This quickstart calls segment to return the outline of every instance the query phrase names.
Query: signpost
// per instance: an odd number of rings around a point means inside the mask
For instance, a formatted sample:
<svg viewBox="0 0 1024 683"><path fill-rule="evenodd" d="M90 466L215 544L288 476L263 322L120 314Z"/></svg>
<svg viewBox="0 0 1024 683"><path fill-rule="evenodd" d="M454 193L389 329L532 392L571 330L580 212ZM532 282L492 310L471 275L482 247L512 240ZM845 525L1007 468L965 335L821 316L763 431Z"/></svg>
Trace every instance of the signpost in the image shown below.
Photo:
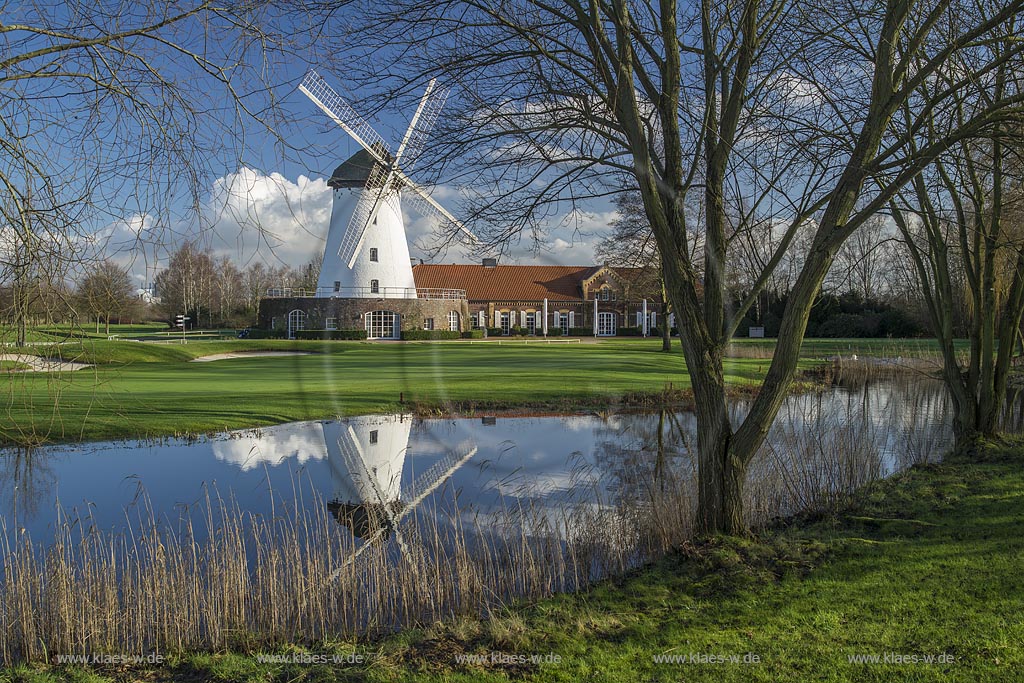
<svg viewBox="0 0 1024 683"><path fill-rule="evenodd" d="M190 320L190 317L184 315L184 314L180 314L176 316L176 324L182 328L182 344L188 343L186 341L185 326L185 322Z"/></svg>

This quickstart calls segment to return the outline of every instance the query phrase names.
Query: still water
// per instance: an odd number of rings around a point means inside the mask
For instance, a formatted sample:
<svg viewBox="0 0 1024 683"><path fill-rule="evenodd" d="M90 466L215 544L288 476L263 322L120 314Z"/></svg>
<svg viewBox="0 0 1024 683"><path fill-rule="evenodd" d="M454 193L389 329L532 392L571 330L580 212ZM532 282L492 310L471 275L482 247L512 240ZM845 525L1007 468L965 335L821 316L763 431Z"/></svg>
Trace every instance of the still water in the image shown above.
<svg viewBox="0 0 1024 683"><path fill-rule="evenodd" d="M361 537L360 510L383 509L396 523L409 514L434 515L457 506L465 523L485 532L488 521L520 508L535 515L572 505L615 506L644 499L649 489L665 481L692 482L694 465L690 457L694 420L692 413L623 413L545 417L489 417L417 420L409 416L368 416L341 420L305 422L234 432L196 441L108 442L0 452L0 523L7 532L22 532L44 545L60 521L75 520L83 528L117 532L138 518L154 516L174 530L207 498L228 500L242 511L270 517L298 507L324 506ZM769 516L813 503L820 492L846 489L920 461L939 458L950 445L949 403L940 384L924 378L898 377L789 398L765 449L751 467L751 508ZM739 402L734 408L738 416L745 408Z"/></svg>

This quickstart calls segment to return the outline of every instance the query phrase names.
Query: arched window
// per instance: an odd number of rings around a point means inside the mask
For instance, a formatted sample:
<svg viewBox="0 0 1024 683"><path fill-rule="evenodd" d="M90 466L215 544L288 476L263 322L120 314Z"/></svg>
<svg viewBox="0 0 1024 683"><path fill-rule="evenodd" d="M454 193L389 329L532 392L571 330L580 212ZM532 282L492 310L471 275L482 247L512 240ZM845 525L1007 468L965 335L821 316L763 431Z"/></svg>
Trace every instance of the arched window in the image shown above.
<svg viewBox="0 0 1024 683"><path fill-rule="evenodd" d="M370 293L379 293L379 280L373 278L370 282Z"/></svg>
<svg viewBox="0 0 1024 683"><path fill-rule="evenodd" d="M365 316L365 327L368 339L398 339L400 335L399 315L395 312L382 310L369 312Z"/></svg>
<svg viewBox="0 0 1024 683"><path fill-rule="evenodd" d="M600 296L601 300L606 301L610 300L611 296L611 289L607 286L603 286L600 291Z"/></svg>
<svg viewBox="0 0 1024 683"><path fill-rule="evenodd" d="M448 315L448 326L450 331L454 331L456 332L460 331L459 318L460 318L459 313L455 311L451 311Z"/></svg>
<svg viewBox="0 0 1024 683"><path fill-rule="evenodd" d="M288 338L293 339L295 335L295 332L305 329L306 313L299 309L294 309L288 315Z"/></svg>

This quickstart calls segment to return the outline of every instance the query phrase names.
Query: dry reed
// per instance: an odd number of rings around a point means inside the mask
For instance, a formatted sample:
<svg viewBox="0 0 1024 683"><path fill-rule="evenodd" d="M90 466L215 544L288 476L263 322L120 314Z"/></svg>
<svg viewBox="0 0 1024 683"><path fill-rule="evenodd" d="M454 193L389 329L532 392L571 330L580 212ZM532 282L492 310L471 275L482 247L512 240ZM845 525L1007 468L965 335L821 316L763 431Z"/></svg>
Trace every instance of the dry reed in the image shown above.
<svg viewBox="0 0 1024 683"><path fill-rule="evenodd" d="M51 661L55 655L266 648L284 644L371 636L406 626L452 620L461 615L486 616L514 599L535 599L570 590L657 559L691 538L695 486L686 430L676 418L671 436L676 466L664 466L664 451L653 466L649 443L616 465L617 486L610 486L582 465L572 478L585 494L550 509L520 502L545 498L523 489L495 510L477 511L460 505L455 491L445 488L399 524L404 548L400 550L384 520L370 515L373 542L357 539L310 486L296 484L291 502L264 516L246 512L211 488L198 506L173 525L144 504L118 533L96 529L87 519L61 517L53 538L42 544L0 522L0 630L0 657L5 661ZM834 506L852 489L909 462L887 463L868 422L823 412L809 399L778 425L751 469L746 503L751 524L759 526L779 515ZM942 434L922 440L913 414L893 423L893 449L916 461L942 450Z"/></svg>

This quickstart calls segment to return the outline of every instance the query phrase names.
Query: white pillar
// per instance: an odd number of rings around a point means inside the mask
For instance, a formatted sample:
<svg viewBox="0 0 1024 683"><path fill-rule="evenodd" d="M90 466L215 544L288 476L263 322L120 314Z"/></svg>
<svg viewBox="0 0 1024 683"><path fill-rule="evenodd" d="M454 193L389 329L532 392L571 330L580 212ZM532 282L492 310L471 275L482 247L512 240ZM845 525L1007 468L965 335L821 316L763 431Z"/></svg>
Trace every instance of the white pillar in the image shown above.
<svg viewBox="0 0 1024 683"><path fill-rule="evenodd" d="M542 331L544 336L546 337L548 333L548 300L546 297L543 301Z"/></svg>
<svg viewBox="0 0 1024 683"><path fill-rule="evenodd" d="M647 300L643 298L642 305L642 335L646 338L649 334L649 328L648 317Z"/></svg>
<svg viewBox="0 0 1024 683"><path fill-rule="evenodd" d="M599 329L598 326L598 299L596 295L594 300L593 319L593 334L595 337L598 336Z"/></svg>

